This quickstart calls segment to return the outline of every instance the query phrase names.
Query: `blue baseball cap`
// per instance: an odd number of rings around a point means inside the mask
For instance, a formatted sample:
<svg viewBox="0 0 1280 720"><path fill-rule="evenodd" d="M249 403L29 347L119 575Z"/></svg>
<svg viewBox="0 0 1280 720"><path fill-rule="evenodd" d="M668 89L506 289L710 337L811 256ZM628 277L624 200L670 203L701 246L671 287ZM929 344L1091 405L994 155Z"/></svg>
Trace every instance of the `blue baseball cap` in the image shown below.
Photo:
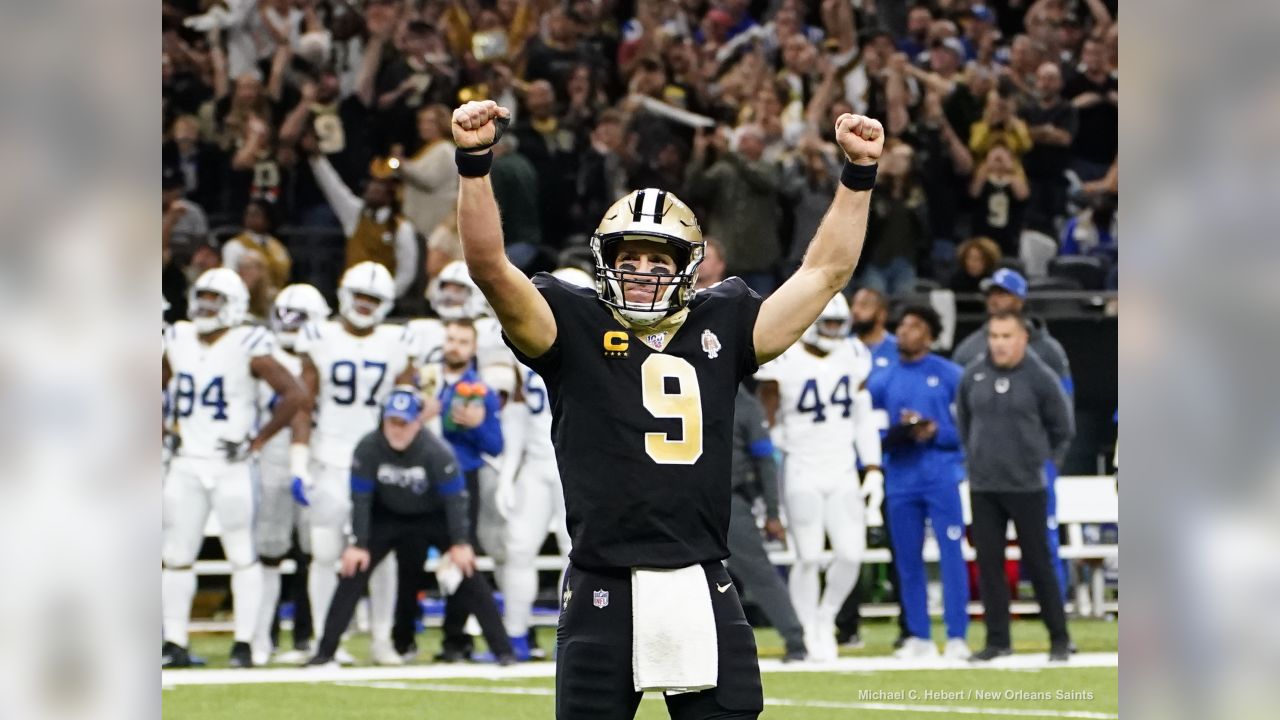
<svg viewBox="0 0 1280 720"><path fill-rule="evenodd" d="M395 388L389 396L384 407L384 417L394 417L409 422L417 420L421 414L423 408L421 399L417 391L411 388Z"/></svg>
<svg viewBox="0 0 1280 720"><path fill-rule="evenodd" d="M1028 286L1027 280L1018 272L1009 268L1000 268L994 272L992 276L982 281L980 286L983 291L989 291L993 289L999 289L1012 294L1022 299L1026 299Z"/></svg>

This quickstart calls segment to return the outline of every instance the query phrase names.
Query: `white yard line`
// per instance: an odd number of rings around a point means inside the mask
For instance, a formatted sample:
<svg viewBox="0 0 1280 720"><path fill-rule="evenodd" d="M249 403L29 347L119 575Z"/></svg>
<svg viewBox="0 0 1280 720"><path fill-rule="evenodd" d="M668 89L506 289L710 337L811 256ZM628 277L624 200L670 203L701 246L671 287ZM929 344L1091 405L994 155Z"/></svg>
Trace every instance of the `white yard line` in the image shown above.
<svg viewBox="0 0 1280 720"><path fill-rule="evenodd" d="M553 662L534 662L507 667L485 664L445 664L399 667L306 668L206 669L194 669L162 671L162 686L169 687L196 685L229 685L275 683L311 683L416 680L473 679L507 680L514 678L554 677L555 667ZM765 674L807 672L848 673L931 670L1037 670L1091 667L1118 667L1118 653L1083 653L1075 655L1067 663L1049 663L1045 653L1027 653L1005 657L989 663L977 664L940 658L927 660L900 660L890 657L852 657L824 663L805 662L784 664L779 660L760 660L761 671Z"/></svg>
<svg viewBox="0 0 1280 720"><path fill-rule="evenodd" d="M764 698L765 706L812 708L839 710L877 710L895 712L912 712L969 715L992 715L1018 717L1080 718L1103 720L1114 720L1118 718L1116 714L1082 711L1069 711L1042 709L1013 709L994 707L946 706L927 704L898 704L875 702L852 702ZM373 681L369 682L338 682L343 686L414 691L554 697L554 690L550 688L540 688L501 686L491 687L468 685L455 685L411 683L392 681ZM661 696L654 693L644 695L644 700L660 700Z"/></svg>

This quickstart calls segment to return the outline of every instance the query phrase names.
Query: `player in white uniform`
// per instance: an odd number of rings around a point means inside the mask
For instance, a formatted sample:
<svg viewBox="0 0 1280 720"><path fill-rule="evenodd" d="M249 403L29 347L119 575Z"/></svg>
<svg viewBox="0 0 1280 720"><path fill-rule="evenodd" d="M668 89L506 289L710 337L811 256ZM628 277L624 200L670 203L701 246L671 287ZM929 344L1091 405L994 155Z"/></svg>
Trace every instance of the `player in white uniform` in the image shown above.
<svg viewBox="0 0 1280 720"><path fill-rule="evenodd" d="M474 322L477 333L477 366L483 381L506 398L510 397L519 383L514 356L502 340L500 327L483 296L470 277L464 262L456 261L446 265L428 286L427 295L433 309L439 317L413 320L408 323L417 341L416 360L420 367L439 364L442 360L444 337L443 321L455 319L469 319Z"/></svg>
<svg viewBox="0 0 1280 720"><path fill-rule="evenodd" d="M865 547L865 510L856 467L859 454L865 467L878 474L881 460L879 437L872 416L870 396L863 386L871 368L871 353L861 342L849 337L849 311L844 296L837 294L798 342L759 371L760 395L775 431L776 444L784 450L783 491L791 537L797 557L788 581L793 604L806 632L806 645L813 660L835 659L837 653L833 620L854 586ZM830 537L834 558L826 573L826 589L819 600L819 555L824 548L824 533Z"/></svg>
<svg viewBox="0 0 1280 720"><path fill-rule="evenodd" d="M381 406L396 384L415 384L411 355L414 349L410 328L382 323L394 303L395 287L390 272L380 264L365 261L347 269L339 286L339 318L305 326L295 340L295 351L301 360L304 385L314 395L316 408L313 432L311 416L302 414L294 421L290 463L298 494L305 497L310 509L312 563L308 583L314 625L322 629L337 583L338 560L346 546L351 507L350 468L355 445L366 434L379 427ZM371 654L376 664L402 664L390 641L395 608L395 563L383 562L370 578Z"/></svg>
<svg viewBox="0 0 1280 720"><path fill-rule="evenodd" d="M162 362L162 387L169 387L177 440L163 487L162 559L163 665L169 667L189 666L188 633L191 605L197 587L193 567L202 543L209 511L217 513L222 546L230 564L235 622L231 666L252 667L250 647L262 592L263 577L253 539L254 491L250 459L308 403L303 387L271 356L276 344L268 328L242 325L247 312L248 292L236 272L221 268L205 271L189 291L190 322L178 321L170 329ZM281 398L269 419L255 433L257 382L263 379Z"/></svg>
<svg viewBox="0 0 1280 720"><path fill-rule="evenodd" d="M291 431L278 433L265 447L259 457L261 496L255 524L257 549L263 568L264 581L261 608L252 647L255 665L264 665L271 659L272 647L270 633L281 588L280 564L290 550L293 532L297 530L302 553L310 554L310 534L306 507L294 502L291 491L290 451ZM332 311L318 289L306 284L293 284L281 289L274 302L270 321L278 346L272 356L301 382L302 361L294 352L296 338L305 324L323 322ZM260 382L258 398L259 417L266 419L280 398L268 385ZM309 657L307 638L294 637L295 649L278 657L280 663L302 663Z"/></svg>
<svg viewBox="0 0 1280 720"><path fill-rule="evenodd" d="M518 660L527 660L530 655L529 627L538 581L535 561L549 531L556 535L558 550L566 563L570 547L563 493L551 435L551 408L546 386L541 376L523 365L517 365L524 382L516 394L519 402L509 403L503 409L504 457L494 498L496 509L506 520L504 539L506 562L502 587L505 601L504 624ZM573 268L562 268L552 273L557 278L582 287L594 286L594 281L586 272Z"/></svg>

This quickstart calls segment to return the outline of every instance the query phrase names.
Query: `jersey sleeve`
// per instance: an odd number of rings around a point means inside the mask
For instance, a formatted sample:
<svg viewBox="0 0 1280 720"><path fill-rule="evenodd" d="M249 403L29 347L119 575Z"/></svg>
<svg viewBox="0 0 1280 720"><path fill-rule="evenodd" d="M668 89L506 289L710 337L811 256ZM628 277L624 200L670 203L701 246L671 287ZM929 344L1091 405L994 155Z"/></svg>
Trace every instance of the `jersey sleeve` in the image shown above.
<svg viewBox="0 0 1280 720"><path fill-rule="evenodd" d="M350 490L352 502L351 521L354 543L358 548L368 548L371 529L373 497L376 490L377 454L370 435L366 435L357 445L353 454L350 473Z"/></svg>
<svg viewBox="0 0 1280 720"><path fill-rule="evenodd" d="M454 453L448 444L434 435L428 435L427 440L428 476L432 479L441 495L445 496L457 494L465 490L465 483Z"/></svg>
<svg viewBox="0 0 1280 720"><path fill-rule="evenodd" d="M740 353L738 360L738 379L740 380L756 373L759 368L754 347L754 328L763 299L740 278L735 276L727 279L706 290L699 292L690 304L693 308L697 303L716 302L730 303L735 306L732 315L735 326L732 330Z"/></svg>
<svg viewBox="0 0 1280 720"><path fill-rule="evenodd" d="M273 334L266 326L256 326L249 329L242 338L241 343L250 358L270 356L275 352L277 344Z"/></svg>
<svg viewBox="0 0 1280 720"><path fill-rule="evenodd" d="M415 354L418 349L419 344L415 330L411 325L406 324L400 328L398 339L399 345L412 364L415 359Z"/></svg>
<svg viewBox="0 0 1280 720"><path fill-rule="evenodd" d="M294 347L294 352L299 355L304 354L310 354L315 345L320 341L320 334L319 325L313 322L308 322L302 326L296 335Z"/></svg>
<svg viewBox="0 0 1280 720"><path fill-rule="evenodd" d="M764 409L760 401L750 394L744 393L743 401L741 408L743 417L739 418L745 438L748 454L755 458L771 455L773 451L773 447L767 421L765 417Z"/></svg>
<svg viewBox="0 0 1280 720"><path fill-rule="evenodd" d="M575 291L579 290L547 273L539 273L532 278L533 284L548 304L552 312L557 328L556 338L551 347L536 358L527 356L514 345L504 330L502 334L503 342L511 349L517 360L545 377L556 374L562 361L563 336L567 332L571 332L576 325L572 316L571 304L583 302L586 298Z"/></svg>
<svg viewBox="0 0 1280 720"><path fill-rule="evenodd" d="M470 499L467 493L466 482L454 453L446 443L434 436L428 435L427 439L427 448L428 476L436 487L436 491L442 501L451 542L455 544L466 543L470 537L469 510Z"/></svg>
<svg viewBox="0 0 1280 720"><path fill-rule="evenodd" d="M355 446L351 463L351 474L354 486L356 477L371 482L376 472L377 460L376 450L368 435Z"/></svg>
<svg viewBox="0 0 1280 720"><path fill-rule="evenodd" d="M874 359L869 349L866 345L856 338L849 338L853 349L851 364L851 376L854 380L857 387L864 387L871 373L873 366Z"/></svg>

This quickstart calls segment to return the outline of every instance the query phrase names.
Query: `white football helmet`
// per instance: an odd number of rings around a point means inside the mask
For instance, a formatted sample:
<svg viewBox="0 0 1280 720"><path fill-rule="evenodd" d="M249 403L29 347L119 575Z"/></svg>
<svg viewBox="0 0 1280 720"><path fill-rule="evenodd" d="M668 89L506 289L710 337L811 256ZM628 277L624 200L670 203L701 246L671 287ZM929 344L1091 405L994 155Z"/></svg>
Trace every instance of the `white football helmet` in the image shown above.
<svg viewBox="0 0 1280 720"><path fill-rule="evenodd" d="M353 326L359 328L369 328L382 322L393 307L395 298L395 285L391 274L385 266L371 261L365 261L352 266L343 275L338 291L340 315ZM358 295L376 298L376 304L357 297Z"/></svg>
<svg viewBox="0 0 1280 720"><path fill-rule="evenodd" d="M818 348L824 352L828 353L836 349L841 342L846 342L850 332L851 324L849 305L842 293L837 293L828 303L813 324L805 330L802 339L804 343Z"/></svg>
<svg viewBox="0 0 1280 720"><path fill-rule="evenodd" d="M304 324L325 319L331 314L331 309L321 293L314 286L299 283L286 286L277 295L273 305L270 323L282 347L292 351L298 333Z"/></svg>
<svg viewBox="0 0 1280 720"><path fill-rule="evenodd" d="M636 325L651 325L683 308L693 296L698 268L704 256L705 244L697 219L692 210L674 195L662 189L649 188L631 192L609 208L590 240L590 248L595 261L596 287L600 300ZM626 272L613 267L621 244L629 240L643 240L661 243L668 247L676 265L673 274ZM649 302L626 301L622 286L624 281L630 285L655 287L654 299Z"/></svg>
<svg viewBox="0 0 1280 720"><path fill-rule="evenodd" d="M464 261L459 260L448 263L429 284L427 294L430 305L442 320L473 319L490 314L488 303L471 277Z"/></svg>
<svg viewBox="0 0 1280 720"><path fill-rule="evenodd" d="M594 287L595 283L590 274L576 267L562 267L552 272L551 275L569 284L577 287L590 288Z"/></svg>
<svg viewBox="0 0 1280 720"><path fill-rule="evenodd" d="M189 290L188 303L188 316L200 335L240 325L247 316L249 293L243 281L235 271L225 268L213 268L203 273ZM206 297L211 294L219 297L215 298Z"/></svg>

